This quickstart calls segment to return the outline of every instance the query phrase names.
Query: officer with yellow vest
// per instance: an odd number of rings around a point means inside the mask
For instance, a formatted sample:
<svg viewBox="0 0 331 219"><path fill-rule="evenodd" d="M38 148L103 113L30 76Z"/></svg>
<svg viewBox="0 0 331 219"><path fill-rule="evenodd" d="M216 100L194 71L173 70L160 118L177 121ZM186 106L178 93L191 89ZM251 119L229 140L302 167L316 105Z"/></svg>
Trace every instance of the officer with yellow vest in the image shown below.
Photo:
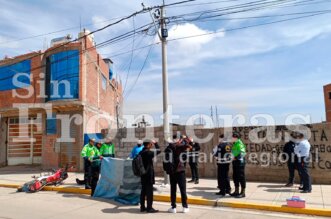
<svg viewBox="0 0 331 219"><path fill-rule="evenodd" d="M115 147L113 143L112 143L110 138L107 138L105 142L106 143L103 143L100 149L100 155L104 157L115 157Z"/></svg>
<svg viewBox="0 0 331 219"><path fill-rule="evenodd" d="M245 173L245 163L246 147L245 145L240 138L241 137L240 133L236 132L233 132L232 137L233 143L232 150L233 162L232 160L233 172L233 180L235 185L235 189L234 193L229 194L237 198L241 198L245 197L246 182ZM241 191L239 194L239 186L241 186Z"/></svg>
<svg viewBox="0 0 331 219"><path fill-rule="evenodd" d="M98 149L94 146L95 140L96 139L89 139L89 143L84 146L81 152L81 156L83 157L84 161L84 175L85 189L90 189L91 187L91 181L92 171L91 166L93 159L94 156L98 156L99 154L99 153Z"/></svg>

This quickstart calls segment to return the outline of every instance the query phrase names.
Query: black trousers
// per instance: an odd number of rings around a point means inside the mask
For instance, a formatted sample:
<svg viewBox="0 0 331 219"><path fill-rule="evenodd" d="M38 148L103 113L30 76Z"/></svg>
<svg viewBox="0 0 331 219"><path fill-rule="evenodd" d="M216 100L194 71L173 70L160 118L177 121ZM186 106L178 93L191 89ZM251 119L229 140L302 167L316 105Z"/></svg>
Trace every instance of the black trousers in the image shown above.
<svg viewBox="0 0 331 219"><path fill-rule="evenodd" d="M148 184L142 183L142 187L140 197L140 207L143 209L145 209L145 201L147 198L147 210L151 209L153 204L153 184Z"/></svg>
<svg viewBox="0 0 331 219"><path fill-rule="evenodd" d="M221 193L227 193L231 191L230 181L229 174L230 163L225 163L227 164L218 164L218 172L217 176L218 182L218 188L219 188Z"/></svg>
<svg viewBox="0 0 331 219"><path fill-rule="evenodd" d="M86 188L90 187L91 181L92 171L91 166L91 162L86 158L84 158L84 176L85 188Z"/></svg>
<svg viewBox="0 0 331 219"><path fill-rule="evenodd" d="M91 166L91 180L90 184L91 188L91 196L93 196L99 179L100 170L100 166L95 167Z"/></svg>
<svg viewBox="0 0 331 219"><path fill-rule="evenodd" d="M245 189L246 187L245 167L245 163L243 161L243 163L238 160L234 160L232 164L233 164L233 180L236 188L240 186L241 186L242 189Z"/></svg>
<svg viewBox="0 0 331 219"><path fill-rule="evenodd" d="M311 178L308 169L309 162L308 161L309 159L306 160L305 157L300 158L297 163L297 168L299 172L301 179L301 181L303 185L303 190L306 190L311 191L312 189L311 182Z"/></svg>
<svg viewBox="0 0 331 219"><path fill-rule="evenodd" d="M287 167L288 165L289 176L288 183L290 183L294 184L295 173L296 165L297 164L290 162L288 162Z"/></svg>
<svg viewBox="0 0 331 219"><path fill-rule="evenodd" d="M186 184L186 178L185 171L181 171L183 172L179 172L172 174L170 174L171 194L171 204L172 208L176 208L176 202L177 184L178 184L180 191L181 195L182 205L185 209L186 208L188 207L187 201Z"/></svg>
<svg viewBox="0 0 331 219"><path fill-rule="evenodd" d="M190 168L191 170L192 180L197 181L199 180L198 165L198 163L196 162L189 162Z"/></svg>

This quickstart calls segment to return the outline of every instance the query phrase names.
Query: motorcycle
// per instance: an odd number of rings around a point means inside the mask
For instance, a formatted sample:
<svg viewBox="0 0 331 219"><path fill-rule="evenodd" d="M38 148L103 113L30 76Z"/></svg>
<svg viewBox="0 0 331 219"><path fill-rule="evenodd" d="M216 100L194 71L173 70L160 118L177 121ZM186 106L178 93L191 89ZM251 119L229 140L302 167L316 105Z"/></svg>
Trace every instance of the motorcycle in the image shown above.
<svg viewBox="0 0 331 219"><path fill-rule="evenodd" d="M68 177L68 166L67 164L65 168L61 168L57 170L52 170L52 172L44 175L41 174L39 177L33 176L34 180L28 182L21 186L17 189L17 192L23 192L32 193L40 191L46 186L48 186L52 185L57 186L63 183L63 181L67 179Z"/></svg>

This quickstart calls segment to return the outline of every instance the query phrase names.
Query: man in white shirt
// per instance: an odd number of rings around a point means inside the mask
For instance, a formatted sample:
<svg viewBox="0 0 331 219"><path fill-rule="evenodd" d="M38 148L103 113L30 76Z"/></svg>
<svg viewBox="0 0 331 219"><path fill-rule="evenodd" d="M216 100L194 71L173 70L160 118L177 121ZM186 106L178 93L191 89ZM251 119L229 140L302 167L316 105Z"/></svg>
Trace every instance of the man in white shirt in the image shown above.
<svg viewBox="0 0 331 219"><path fill-rule="evenodd" d="M308 171L309 160L310 154L310 150L311 146L309 142L304 138L304 134L298 132L298 136L296 141L296 145L294 149L294 152L298 159L297 160L297 168L300 174L302 183L303 183L302 193L311 193L312 188L311 183L311 178Z"/></svg>

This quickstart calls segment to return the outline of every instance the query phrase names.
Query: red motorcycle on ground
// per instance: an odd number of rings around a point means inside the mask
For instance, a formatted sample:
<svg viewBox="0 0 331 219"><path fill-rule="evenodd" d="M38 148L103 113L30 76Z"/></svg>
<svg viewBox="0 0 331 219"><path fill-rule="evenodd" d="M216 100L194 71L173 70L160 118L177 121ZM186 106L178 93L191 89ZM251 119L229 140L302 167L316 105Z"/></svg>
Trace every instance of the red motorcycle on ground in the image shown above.
<svg viewBox="0 0 331 219"><path fill-rule="evenodd" d="M54 185L55 186L62 184L64 180L68 178L68 166L67 164L65 168L61 168L57 170L52 170L52 173L48 174L42 175L39 177L33 176L34 180L30 181L26 183L22 186L17 189L17 192L23 192L32 193L37 192L41 190L46 186Z"/></svg>

